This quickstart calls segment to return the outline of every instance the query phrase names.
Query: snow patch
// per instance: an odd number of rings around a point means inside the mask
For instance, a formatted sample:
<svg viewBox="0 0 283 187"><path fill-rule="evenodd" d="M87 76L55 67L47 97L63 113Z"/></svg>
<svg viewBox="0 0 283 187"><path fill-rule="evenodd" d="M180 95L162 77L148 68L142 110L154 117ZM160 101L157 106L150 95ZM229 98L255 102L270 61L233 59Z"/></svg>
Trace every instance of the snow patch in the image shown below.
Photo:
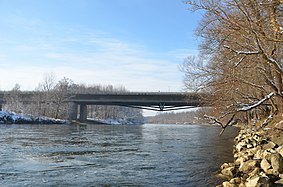
<svg viewBox="0 0 283 187"><path fill-rule="evenodd" d="M68 122L65 120L57 119L45 117L34 117L26 115L18 114L13 112L5 111L0 111L0 124L65 124Z"/></svg>

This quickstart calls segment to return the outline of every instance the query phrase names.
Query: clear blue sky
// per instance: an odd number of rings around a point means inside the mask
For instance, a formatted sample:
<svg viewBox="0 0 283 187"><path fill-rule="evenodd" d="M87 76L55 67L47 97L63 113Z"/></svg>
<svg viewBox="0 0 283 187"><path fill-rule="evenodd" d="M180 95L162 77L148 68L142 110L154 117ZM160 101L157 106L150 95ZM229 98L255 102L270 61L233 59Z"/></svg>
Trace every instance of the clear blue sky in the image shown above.
<svg viewBox="0 0 283 187"><path fill-rule="evenodd" d="M0 0L0 90L11 89L16 83L20 84L22 89L34 89L47 73L55 73L57 80L66 77L72 79L75 83L123 85L131 91L179 91L183 88L182 81L183 74L179 71L178 66L189 55L197 53L197 40L194 35L197 23L201 18L200 14L190 12L181 0Z"/></svg>

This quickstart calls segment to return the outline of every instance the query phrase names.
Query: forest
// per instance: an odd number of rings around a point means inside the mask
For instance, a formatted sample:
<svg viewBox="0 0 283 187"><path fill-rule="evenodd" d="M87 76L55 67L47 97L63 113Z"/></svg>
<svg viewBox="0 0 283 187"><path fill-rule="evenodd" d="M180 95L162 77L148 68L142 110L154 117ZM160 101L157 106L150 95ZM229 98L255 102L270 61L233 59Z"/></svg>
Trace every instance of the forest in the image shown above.
<svg viewBox="0 0 283 187"><path fill-rule="evenodd" d="M205 113L207 110L207 108L197 108L195 109L187 110L179 112L173 112L175 111L169 112L160 112L153 116L146 117L146 121L147 123L160 124L195 124L199 125L203 124L207 124L207 121L202 117Z"/></svg>

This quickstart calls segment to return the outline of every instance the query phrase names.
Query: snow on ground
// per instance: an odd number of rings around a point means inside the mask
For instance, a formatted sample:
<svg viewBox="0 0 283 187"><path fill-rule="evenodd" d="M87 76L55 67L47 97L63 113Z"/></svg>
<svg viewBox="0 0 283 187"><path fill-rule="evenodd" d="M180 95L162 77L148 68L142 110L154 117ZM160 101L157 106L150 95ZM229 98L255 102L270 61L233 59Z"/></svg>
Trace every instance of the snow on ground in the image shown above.
<svg viewBox="0 0 283 187"><path fill-rule="evenodd" d="M0 124L65 124L70 123L66 120L63 120L45 117L34 117L27 115L18 114L13 112L5 111L0 111ZM143 124L143 121L135 119L126 119L128 120L122 119L112 119L100 120L88 118L90 120L97 121L105 124L116 125L126 125Z"/></svg>
<svg viewBox="0 0 283 187"><path fill-rule="evenodd" d="M88 120L95 121L105 124L116 125L132 125L141 124L145 123L141 121L134 121L136 120L130 121L132 120L116 119L108 119L104 120L91 118L88 118Z"/></svg>
<svg viewBox="0 0 283 187"><path fill-rule="evenodd" d="M58 119L43 117L33 117L26 115L17 114L13 112L4 111L0 111L0 124L66 124L67 122L66 120L62 120Z"/></svg>

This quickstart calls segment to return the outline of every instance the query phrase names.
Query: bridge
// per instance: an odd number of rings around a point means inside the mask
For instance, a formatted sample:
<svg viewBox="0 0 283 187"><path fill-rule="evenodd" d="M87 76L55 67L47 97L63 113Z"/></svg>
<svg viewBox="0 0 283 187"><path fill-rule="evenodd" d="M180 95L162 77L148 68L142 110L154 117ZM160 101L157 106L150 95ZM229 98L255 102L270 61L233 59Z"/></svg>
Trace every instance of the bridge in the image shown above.
<svg viewBox="0 0 283 187"><path fill-rule="evenodd" d="M87 105L112 105L130 107L134 108L150 110L159 111L167 111L185 109L201 106L201 97L198 93L167 92L125 92L127 93L107 94L77 94L72 96L68 98L69 106L69 120L77 120L78 112L79 112L79 121L85 121L87 117Z"/></svg>
<svg viewBox="0 0 283 187"><path fill-rule="evenodd" d="M65 99L69 106L68 111L69 120L77 120L79 115L79 121L86 121L87 117L87 105L109 105L130 107L134 108L150 110L159 111L167 111L185 109L201 106L201 94L194 93L172 92L123 92L125 93L85 94L69 94ZM22 102L27 104L33 102L32 97L37 92L23 92L19 94ZM5 104L5 96L9 92L0 92L0 110L4 102Z"/></svg>

